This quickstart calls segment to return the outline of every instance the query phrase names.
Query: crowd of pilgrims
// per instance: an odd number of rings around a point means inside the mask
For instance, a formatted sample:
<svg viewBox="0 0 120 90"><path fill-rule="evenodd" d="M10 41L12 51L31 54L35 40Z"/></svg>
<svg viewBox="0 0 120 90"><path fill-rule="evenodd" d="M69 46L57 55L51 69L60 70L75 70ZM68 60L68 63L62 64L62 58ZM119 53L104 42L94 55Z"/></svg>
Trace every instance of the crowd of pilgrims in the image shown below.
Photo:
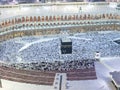
<svg viewBox="0 0 120 90"><path fill-rule="evenodd" d="M52 37L46 38L48 37L41 38L39 35L38 37L34 36L24 37L20 37L2 42L1 44L0 42L0 60L4 61L10 63L8 62L14 63L14 62L18 63L23 62L27 62L46 61L58 61L75 60L94 59L95 57L95 52L100 52L100 56L103 57L109 57L120 56L120 45L114 42L114 40L119 38L120 36L120 32L118 31L108 31L104 32L100 31L102 32L91 32L76 34L73 36L67 36L67 38L70 38L72 42L72 54L61 54L60 45L61 47L61 41L59 36L54 37L50 38Z"/></svg>
<svg viewBox="0 0 120 90"><path fill-rule="evenodd" d="M44 62L39 62L25 63L15 63L9 64L9 68L10 67L18 69L31 70L49 71L67 71L74 70L85 69L89 69L94 67L94 60L92 59L89 59L85 60L78 60L70 61L72 60L66 61L58 61L50 62L46 62L42 61Z"/></svg>

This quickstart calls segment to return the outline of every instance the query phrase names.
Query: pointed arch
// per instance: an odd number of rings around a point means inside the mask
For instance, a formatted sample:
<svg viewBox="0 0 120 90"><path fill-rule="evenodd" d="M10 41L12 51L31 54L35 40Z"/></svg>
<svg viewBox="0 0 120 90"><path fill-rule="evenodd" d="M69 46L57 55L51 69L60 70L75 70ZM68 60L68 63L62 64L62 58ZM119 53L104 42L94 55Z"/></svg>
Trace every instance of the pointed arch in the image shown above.
<svg viewBox="0 0 120 90"><path fill-rule="evenodd" d="M41 19L39 15L38 17L38 21L42 20Z"/></svg>
<svg viewBox="0 0 120 90"><path fill-rule="evenodd" d="M55 21L56 20L56 16L53 16L53 20Z"/></svg>
<svg viewBox="0 0 120 90"><path fill-rule="evenodd" d="M71 20L71 15L69 15L68 18L68 20Z"/></svg>
<svg viewBox="0 0 120 90"><path fill-rule="evenodd" d="M25 17L22 17L22 22L25 22Z"/></svg>
<svg viewBox="0 0 120 90"><path fill-rule="evenodd" d="M57 16L57 20L59 21L60 20L60 16Z"/></svg>
<svg viewBox="0 0 120 90"><path fill-rule="evenodd" d="M46 16L45 21L48 21L48 16Z"/></svg>
<svg viewBox="0 0 120 90"><path fill-rule="evenodd" d="M49 20L52 21L52 16L51 17L50 15Z"/></svg>
<svg viewBox="0 0 120 90"><path fill-rule="evenodd" d="M42 21L44 21L44 16L42 16Z"/></svg>
<svg viewBox="0 0 120 90"><path fill-rule="evenodd" d="M2 25L3 28L5 26L5 22L3 20Z"/></svg>
<svg viewBox="0 0 120 90"><path fill-rule="evenodd" d="M64 20L67 20L67 16L66 14Z"/></svg>
<svg viewBox="0 0 120 90"><path fill-rule="evenodd" d="M28 22L29 21L29 17L27 15L26 17L26 22Z"/></svg>
<svg viewBox="0 0 120 90"><path fill-rule="evenodd" d="M75 16L76 20L78 20L78 15Z"/></svg>
<svg viewBox="0 0 120 90"><path fill-rule="evenodd" d="M18 18L18 23L22 22L21 21L21 18Z"/></svg>
<svg viewBox="0 0 120 90"><path fill-rule="evenodd" d="M63 15L61 15L61 20L63 20Z"/></svg>
<svg viewBox="0 0 120 90"><path fill-rule="evenodd" d="M30 18L30 22L33 22L33 19L31 15Z"/></svg>
<svg viewBox="0 0 120 90"><path fill-rule="evenodd" d="M37 20L36 16L34 16L34 22L38 21Z"/></svg>
<svg viewBox="0 0 120 90"><path fill-rule="evenodd" d="M19 22L18 21L17 17L16 19L15 17L15 23Z"/></svg>
<svg viewBox="0 0 120 90"><path fill-rule="evenodd" d="M75 15L73 15L72 18L72 20L75 20Z"/></svg>
<svg viewBox="0 0 120 90"><path fill-rule="evenodd" d="M11 25L11 20L9 18L9 25Z"/></svg>
<svg viewBox="0 0 120 90"><path fill-rule="evenodd" d="M5 24L6 27L8 25L8 21L6 19Z"/></svg>

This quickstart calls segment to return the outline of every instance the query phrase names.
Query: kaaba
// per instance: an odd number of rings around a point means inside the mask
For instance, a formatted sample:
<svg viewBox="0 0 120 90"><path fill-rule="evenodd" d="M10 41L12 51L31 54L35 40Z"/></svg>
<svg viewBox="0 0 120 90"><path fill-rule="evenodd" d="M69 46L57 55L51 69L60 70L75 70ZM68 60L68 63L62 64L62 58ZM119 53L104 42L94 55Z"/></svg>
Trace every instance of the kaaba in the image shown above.
<svg viewBox="0 0 120 90"><path fill-rule="evenodd" d="M72 43L71 39L67 38L62 38L61 41L61 54L72 54Z"/></svg>

